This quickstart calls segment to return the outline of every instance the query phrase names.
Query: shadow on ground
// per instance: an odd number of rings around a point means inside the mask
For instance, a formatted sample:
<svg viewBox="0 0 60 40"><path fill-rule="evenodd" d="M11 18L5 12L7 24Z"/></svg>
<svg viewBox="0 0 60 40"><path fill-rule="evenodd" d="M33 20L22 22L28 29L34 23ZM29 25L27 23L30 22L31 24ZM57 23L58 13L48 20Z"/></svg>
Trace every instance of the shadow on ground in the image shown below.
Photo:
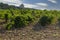
<svg viewBox="0 0 60 40"><path fill-rule="evenodd" d="M34 25L32 29L35 31L38 31L43 30L47 27L46 26L42 26L38 23Z"/></svg>
<svg viewBox="0 0 60 40"><path fill-rule="evenodd" d="M4 29L4 24L7 22L0 22L0 33L2 34L6 32L5 27Z"/></svg>

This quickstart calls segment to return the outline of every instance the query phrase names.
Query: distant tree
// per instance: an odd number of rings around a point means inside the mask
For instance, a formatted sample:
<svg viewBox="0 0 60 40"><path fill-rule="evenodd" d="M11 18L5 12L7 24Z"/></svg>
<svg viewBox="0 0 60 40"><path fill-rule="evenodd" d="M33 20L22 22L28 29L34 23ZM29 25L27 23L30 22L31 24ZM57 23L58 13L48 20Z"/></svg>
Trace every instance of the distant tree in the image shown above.
<svg viewBox="0 0 60 40"><path fill-rule="evenodd" d="M24 4L22 4L21 3L20 8L24 8Z"/></svg>
<svg viewBox="0 0 60 40"><path fill-rule="evenodd" d="M8 4L6 4L0 3L0 8L3 9L8 9L9 5L8 7Z"/></svg>

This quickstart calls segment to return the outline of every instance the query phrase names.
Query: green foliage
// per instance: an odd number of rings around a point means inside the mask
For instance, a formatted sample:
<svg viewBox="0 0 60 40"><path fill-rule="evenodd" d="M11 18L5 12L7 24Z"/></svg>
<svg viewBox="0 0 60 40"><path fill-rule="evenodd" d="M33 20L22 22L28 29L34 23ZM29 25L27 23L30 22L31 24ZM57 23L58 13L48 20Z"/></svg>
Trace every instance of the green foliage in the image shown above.
<svg viewBox="0 0 60 40"><path fill-rule="evenodd" d="M49 20L51 20L51 23L49 24L56 24L58 20L58 18L54 16L51 16Z"/></svg>
<svg viewBox="0 0 60 40"><path fill-rule="evenodd" d="M55 24L57 22L57 18L52 16L51 17L47 16L43 16L43 18L42 16L39 22L42 26L45 26L51 24Z"/></svg>
<svg viewBox="0 0 60 40"><path fill-rule="evenodd" d="M13 28L13 24L12 23L8 23L5 28L7 29L5 30L11 30Z"/></svg>
<svg viewBox="0 0 60 40"><path fill-rule="evenodd" d="M2 16L2 14L0 14L0 19Z"/></svg>
<svg viewBox="0 0 60 40"><path fill-rule="evenodd" d="M11 9L14 14L14 16L12 16L10 10L8 9L4 9L6 10L0 10L1 18L3 18L7 21L9 19L11 23L13 20L14 24L13 23L14 26L13 27L19 28L25 26L26 26L31 23L38 21L37 19L40 19L39 22L42 26L45 26L51 24L55 24L56 23L58 18L60 18L60 12L59 11L55 11L51 10L50 11L46 10L33 10L33 11L32 13L32 9ZM11 26L10 24L8 27L8 30ZM4 14L1 14L2 13ZM57 13L58 13L58 14L57 15Z"/></svg>
<svg viewBox="0 0 60 40"><path fill-rule="evenodd" d="M30 22L34 21L33 20L29 15L27 21Z"/></svg>
<svg viewBox="0 0 60 40"><path fill-rule="evenodd" d="M50 21L48 17L47 16L43 16L40 20L40 22L39 23L43 26L48 25L46 24L50 23Z"/></svg>
<svg viewBox="0 0 60 40"><path fill-rule="evenodd" d="M21 18L23 17L17 16L14 21L14 24L15 28L21 27L25 25L24 22L25 21Z"/></svg>
<svg viewBox="0 0 60 40"><path fill-rule="evenodd" d="M5 22L9 21L8 20L8 14L5 14Z"/></svg>
<svg viewBox="0 0 60 40"><path fill-rule="evenodd" d="M60 11L54 10L45 10L47 9L43 10L39 10L26 8L21 8L13 6L10 5L10 6L6 4L0 3L0 17L1 19L5 19L5 22L9 21L8 22L7 27L5 28L10 29L11 29L12 25L13 22L13 27L19 28L20 27L26 26L31 23L37 22L38 22L38 18L39 19L39 23L43 26L45 26L51 24L56 24L57 21L60 21ZM5 6L6 6L6 7L5 8ZM36 24L37 23L35 23L35 24Z"/></svg>

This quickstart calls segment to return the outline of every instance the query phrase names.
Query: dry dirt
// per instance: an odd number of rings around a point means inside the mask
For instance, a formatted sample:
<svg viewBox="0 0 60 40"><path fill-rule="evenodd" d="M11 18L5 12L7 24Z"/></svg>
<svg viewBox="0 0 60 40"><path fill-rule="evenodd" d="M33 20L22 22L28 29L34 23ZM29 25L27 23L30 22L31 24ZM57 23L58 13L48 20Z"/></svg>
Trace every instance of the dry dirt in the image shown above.
<svg viewBox="0 0 60 40"><path fill-rule="evenodd" d="M40 28L40 25L35 26L37 25L34 26L30 26L32 25L28 26L24 28L11 30L8 31L4 30L0 30L0 40L60 40L60 28L55 25L56 26L51 25L53 26L44 27Z"/></svg>
<svg viewBox="0 0 60 40"><path fill-rule="evenodd" d="M1 23L0 28L0 40L60 40L60 26L58 25L50 25L45 27L41 27L39 24L33 25L35 26L30 25L24 28L11 30L3 30L2 27L3 27Z"/></svg>

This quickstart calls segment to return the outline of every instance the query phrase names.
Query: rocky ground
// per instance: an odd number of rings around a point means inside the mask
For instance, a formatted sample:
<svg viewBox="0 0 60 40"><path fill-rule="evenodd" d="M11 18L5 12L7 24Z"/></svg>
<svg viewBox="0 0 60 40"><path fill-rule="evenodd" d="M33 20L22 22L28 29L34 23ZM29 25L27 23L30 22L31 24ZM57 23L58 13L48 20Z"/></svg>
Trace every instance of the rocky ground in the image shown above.
<svg viewBox="0 0 60 40"><path fill-rule="evenodd" d="M11 30L3 30L2 27L1 29L2 25L1 23L0 28L0 40L60 40L60 27L57 25L50 25L45 27L41 27L39 24L33 25L35 26L30 25L24 28Z"/></svg>
<svg viewBox="0 0 60 40"><path fill-rule="evenodd" d="M28 26L24 28L11 30L7 31L8 30L0 30L0 40L60 40L60 28L52 25L53 26L49 26L44 28L42 27L41 29L39 25L35 26L30 26L32 25Z"/></svg>

